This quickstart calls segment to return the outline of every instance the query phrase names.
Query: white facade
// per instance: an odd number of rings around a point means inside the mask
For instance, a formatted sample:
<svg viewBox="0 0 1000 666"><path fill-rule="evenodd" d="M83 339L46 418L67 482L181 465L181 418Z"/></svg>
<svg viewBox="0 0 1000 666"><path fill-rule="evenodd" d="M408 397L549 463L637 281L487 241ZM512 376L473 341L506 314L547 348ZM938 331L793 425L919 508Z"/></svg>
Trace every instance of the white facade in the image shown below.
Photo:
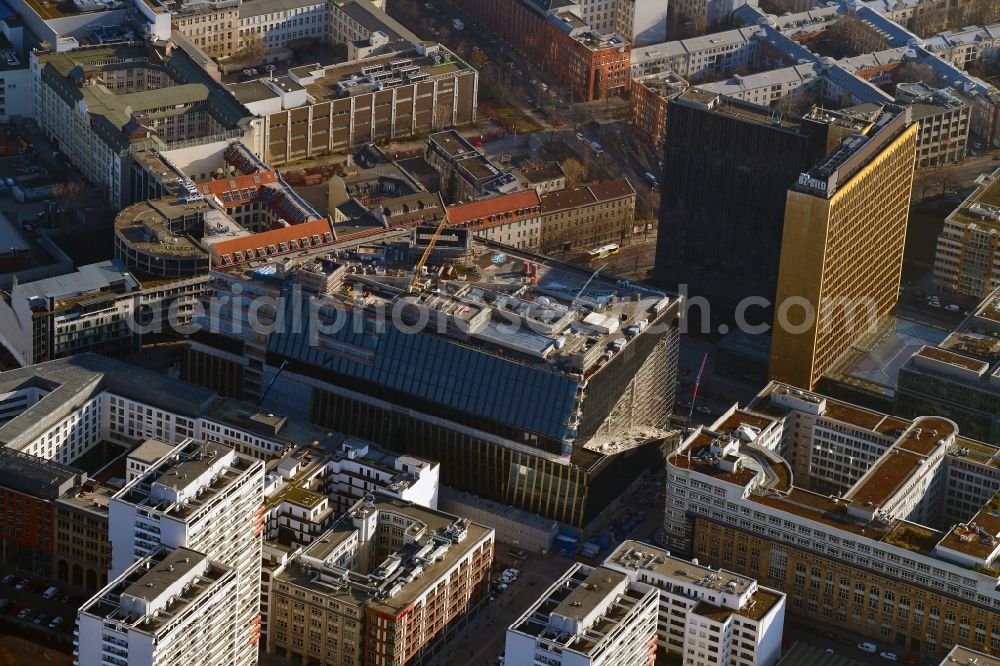
<svg viewBox="0 0 1000 666"><path fill-rule="evenodd" d="M239 663L252 663L241 657L245 642L239 631L239 605L231 602L239 592L237 571L192 550L182 548L139 560L81 607L78 616L78 635L75 662L76 666L176 666L180 664L201 664L205 666L228 666Z"/></svg>
<svg viewBox="0 0 1000 666"><path fill-rule="evenodd" d="M546 664L550 666L647 666L655 659L656 643L656 624L660 597L655 587L633 581L620 573L604 567L592 567L577 562L533 604L527 611L506 630L505 662L512 664Z"/></svg>
<svg viewBox="0 0 1000 666"><path fill-rule="evenodd" d="M306 0L302 1L270 0L259 0L255 2L242 4L240 8L239 31L241 42L245 45L252 35L258 35L267 48L285 47L290 40L305 39L314 39L324 42L329 41L330 13L326 1Z"/></svg>
<svg viewBox="0 0 1000 666"><path fill-rule="evenodd" d="M175 448L174 452L113 496L109 506L109 526L112 549L111 577L117 577L137 560L154 553L161 547L174 548L184 547L197 550L237 571L237 593L231 602L238 607L237 631L240 636L240 655L234 664L256 664L256 638L259 632L260 581L263 525L258 513L263 501L263 463L238 457L233 450L211 444L201 445L185 442Z"/></svg>
<svg viewBox="0 0 1000 666"><path fill-rule="evenodd" d="M645 543L625 541L608 556L602 566L624 573L632 580L653 585L659 590L658 645L665 652L682 656L685 664L738 664L750 666L773 666L780 656L786 601L784 593L758 586L756 580L727 571L701 566L694 562L672 557L669 552ZM716 646L720 651L713 653L708 650L708 646Z"/></svg>

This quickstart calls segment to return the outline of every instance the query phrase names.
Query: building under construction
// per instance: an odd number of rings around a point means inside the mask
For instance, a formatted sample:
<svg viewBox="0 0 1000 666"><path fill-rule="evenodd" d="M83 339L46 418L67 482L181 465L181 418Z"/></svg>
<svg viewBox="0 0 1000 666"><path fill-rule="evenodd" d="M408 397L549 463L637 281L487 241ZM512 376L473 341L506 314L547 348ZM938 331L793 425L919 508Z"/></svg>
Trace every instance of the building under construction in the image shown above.
<svg viewBox="0 0 1000 666"><path fill-rule="evenodd" d="M678 300L672 295L533 254L472 238L468 231L439 225L408 229L380 242L263 260L213 271L216 324L195 334L186 369L189 379L261 406L369 440L385 447L441 462L441 483L583 529L660 459L673 405L678 343ZM247 321L248 294L275 298L274 330L254 331L237 325Z"/></svg>

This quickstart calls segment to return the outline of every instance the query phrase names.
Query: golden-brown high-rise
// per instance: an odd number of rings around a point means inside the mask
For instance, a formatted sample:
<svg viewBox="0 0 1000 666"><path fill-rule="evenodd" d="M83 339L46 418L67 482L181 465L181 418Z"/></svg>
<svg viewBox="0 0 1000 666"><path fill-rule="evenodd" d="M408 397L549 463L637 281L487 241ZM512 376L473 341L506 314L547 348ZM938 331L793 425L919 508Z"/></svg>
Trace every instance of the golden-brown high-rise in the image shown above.
<svg viewBox="0 0 1000 666"><path fill-rule="evenodd" d="M807 173L802 174L787 195L772 340L770 378L810 389L857 342L891 312L897 302L914 166L917 125L912 122L909 108L886 106L879 117L861 131L845 138L827 157Z"/></svg>

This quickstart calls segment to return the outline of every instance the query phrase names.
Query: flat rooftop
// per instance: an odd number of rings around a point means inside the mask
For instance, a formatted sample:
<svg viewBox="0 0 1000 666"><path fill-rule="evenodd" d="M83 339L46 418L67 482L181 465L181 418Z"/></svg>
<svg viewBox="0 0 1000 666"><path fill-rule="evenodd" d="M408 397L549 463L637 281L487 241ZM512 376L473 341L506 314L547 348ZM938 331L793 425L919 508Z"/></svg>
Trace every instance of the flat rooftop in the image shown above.
<svg viewBox="0 0 1000 666"><path fill-rule="evenodd" d="M714 569L694 563L689 560L672 556L667 551L647 543L628 539L619 544L604 560L635 571L651 571L668 578L692 585L725 592L738 596L756 586L756 581L752 578L718 568Z"/></svg>
<svg viewBox="0 0 1000 666"><path fill-rule="evenodd" d="M989 229L1000 229L1000 169L997 169L979 185L977 189L964 200L948 218L948 220L964 224L974 224Z"/></svg>
<svg viewBox="0 0 1000 666"><path fill-rule="evenodd" d="M467 70L471 73L472 69L448 50L441 47L437 59L434 54L423 56L414 51L399 52L331 66L323 69L321 75L302 82L307 92L316 102L320 102L354 96L420 81L432 80Z"/></svg>

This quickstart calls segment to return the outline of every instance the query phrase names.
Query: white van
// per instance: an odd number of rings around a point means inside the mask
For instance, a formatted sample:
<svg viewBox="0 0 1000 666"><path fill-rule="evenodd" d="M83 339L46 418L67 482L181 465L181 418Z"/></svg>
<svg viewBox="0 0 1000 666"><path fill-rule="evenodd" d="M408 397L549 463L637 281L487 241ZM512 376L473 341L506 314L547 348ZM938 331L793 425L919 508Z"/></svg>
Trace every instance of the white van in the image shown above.
<svg viewBox="0 0 1000 666"><path fill-rule="evenodd" d="M873 654L877 652L878 649L876 644L869 642L864 642L857 645L858 649L864 652Z"/></svg>
<svg viewBox="0 0 1000 666"><path fill-rule="evenodd" d="M56 586L51 586L44 591L42 595L44 599L51 599L59 594L59 590Z"/></svg>

